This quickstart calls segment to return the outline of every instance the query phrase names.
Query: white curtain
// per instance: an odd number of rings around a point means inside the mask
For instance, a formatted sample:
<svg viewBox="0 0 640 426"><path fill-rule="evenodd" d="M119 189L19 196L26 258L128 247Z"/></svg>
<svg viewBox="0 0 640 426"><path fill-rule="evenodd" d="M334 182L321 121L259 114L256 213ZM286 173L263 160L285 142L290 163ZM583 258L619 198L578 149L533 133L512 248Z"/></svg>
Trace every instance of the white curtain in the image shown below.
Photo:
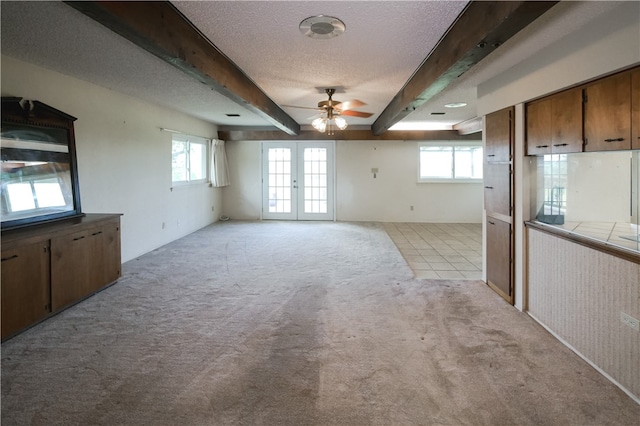
<svg viewBox="0 0 640 426"><path fill-rule="evenodd" d="M221 187L230 185L225 146L225 141L221 140L212 140L211 159L211 182L214 187Z"/></svg>

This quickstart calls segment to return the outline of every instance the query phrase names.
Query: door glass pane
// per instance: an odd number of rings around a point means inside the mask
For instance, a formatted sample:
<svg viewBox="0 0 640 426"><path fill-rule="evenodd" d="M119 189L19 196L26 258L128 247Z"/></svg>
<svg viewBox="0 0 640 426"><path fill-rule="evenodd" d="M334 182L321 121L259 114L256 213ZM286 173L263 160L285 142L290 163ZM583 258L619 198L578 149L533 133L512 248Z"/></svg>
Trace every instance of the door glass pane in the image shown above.
<svg viewBox="0 0 640 426"><path fill-rule="evenodd" d="M327 213L327 181L326 177L327 165L327 148L304 148L304 183L305 187L304 196L304 213Z"/></svg>
<svg viewBox="0 0 640 426"><path fill-rule="evenodd" d="M291 213L291 163L291 150L288 148L270 148L268 151L269 172L268 183L268 192L269 196L268 203L269 212L286 213Z"/></svg>

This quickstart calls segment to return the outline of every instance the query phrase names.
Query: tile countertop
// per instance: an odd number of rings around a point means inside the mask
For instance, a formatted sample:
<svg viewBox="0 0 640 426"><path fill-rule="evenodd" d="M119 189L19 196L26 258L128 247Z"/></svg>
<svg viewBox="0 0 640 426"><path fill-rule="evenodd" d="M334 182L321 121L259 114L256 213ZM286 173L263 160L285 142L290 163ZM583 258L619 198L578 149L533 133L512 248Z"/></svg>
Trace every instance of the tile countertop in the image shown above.
<svg viewBox="0 0 640 426"><path fill-rule="evenodd" d="M562 225L552 225L573 233L609 243L609 244L629 249L640 251L640 226L632 223L616 222L566 222Z"/></svg>

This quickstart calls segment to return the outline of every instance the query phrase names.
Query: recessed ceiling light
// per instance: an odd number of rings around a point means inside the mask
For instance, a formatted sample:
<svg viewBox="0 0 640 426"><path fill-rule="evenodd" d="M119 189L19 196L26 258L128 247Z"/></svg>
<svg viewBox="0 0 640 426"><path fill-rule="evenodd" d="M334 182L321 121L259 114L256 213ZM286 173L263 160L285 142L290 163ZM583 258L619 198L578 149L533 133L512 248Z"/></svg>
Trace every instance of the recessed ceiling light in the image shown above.
<svg viewBox="0 0 640 426"><path fill-rule="evenodd" d="M444 105L444 107L449 108L460 108L468 105L464 102L452 102L454 103L449 103Z"/></svg>
<svg viewBox="0 0 640 426"><path fill-rule="evenodd" d="M329 39L340 35L345 31L346 27L344 23L339 19L334 17L322 15L314 16L304 19L299 25L299 29L305 36L316 39Z"/></svg>

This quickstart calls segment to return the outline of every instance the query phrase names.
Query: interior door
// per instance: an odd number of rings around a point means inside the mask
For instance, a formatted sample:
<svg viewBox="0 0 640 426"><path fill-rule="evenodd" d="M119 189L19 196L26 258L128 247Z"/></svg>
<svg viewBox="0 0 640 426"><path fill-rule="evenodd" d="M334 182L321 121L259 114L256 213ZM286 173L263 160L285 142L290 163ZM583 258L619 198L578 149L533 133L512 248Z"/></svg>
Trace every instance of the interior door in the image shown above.
<svg viewBox="0 0 640 426"><path fill-rule="evenodd" d="M334 203L333 199L334 179L334 142L315 142L264 142L262 151L263 161L262 183L263 187L263 219L298 220L334 220Z"/></svg>

